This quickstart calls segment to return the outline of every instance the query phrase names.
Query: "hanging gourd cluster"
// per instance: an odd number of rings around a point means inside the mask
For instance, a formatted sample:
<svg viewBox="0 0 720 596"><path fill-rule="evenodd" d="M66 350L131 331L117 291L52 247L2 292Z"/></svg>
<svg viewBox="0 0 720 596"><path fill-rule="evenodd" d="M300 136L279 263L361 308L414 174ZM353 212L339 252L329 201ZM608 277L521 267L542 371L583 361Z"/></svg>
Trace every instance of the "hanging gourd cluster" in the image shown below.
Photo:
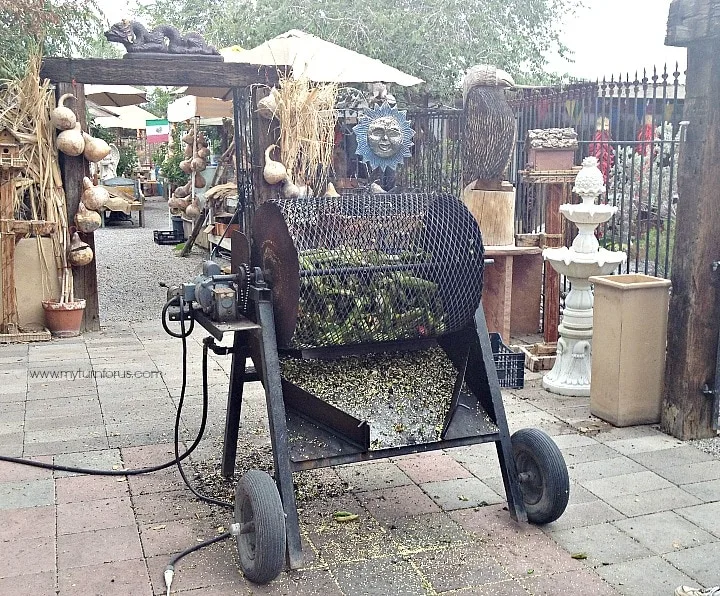
<svg viewBox="0 0 720 596"><path fill-rule="evenodd" d="M184 150L184 160L180 162L179 168L191 177L186 184L175 189L173 195L168 201L168 205L173 213L183 212L188 219L195 220L200 214L201 209L195 191L205 187L207 183L202 173L207 168L207 159L210 154L207 140L203 132L190 131L182 137L182 141L185 145Z"/></svg>
<svg viewBox="0 0 720 596"><path fill-rule="evenodd" d="M81 126L72 110L64 105L65 101L70 98L74 98L73 94L65 94L60 97L57 107L51 111L51 122L59 132L56 139L56 145L59 151L70 156L78 156L83 155L89 162L98 162L110 153L110 147L104 140L93 137L81 130Z"/></svg>
<svg viewBox="0 0 720 596"><path fill-rule="evenodd" d="M104 140L95 138L83 131L73 110L65 106L65 101L75 97L71 94L64 94L59 98L58 106L51 111L50 118L51 124L59 131L56 138L56 148L66 155L75 157L82 156L90 162L98 162L110 154L110 147ZM67 255L69 264L75 267L85 266L93 260L93 252L90 246L81 240L78 232L91 233L101 226L101 217L99 211L107 205L110 209L112 200L107 190L102 187L94 186L89 178L83 177L84 190L75 217L76 231L72 233L70 244Z"/></svg>

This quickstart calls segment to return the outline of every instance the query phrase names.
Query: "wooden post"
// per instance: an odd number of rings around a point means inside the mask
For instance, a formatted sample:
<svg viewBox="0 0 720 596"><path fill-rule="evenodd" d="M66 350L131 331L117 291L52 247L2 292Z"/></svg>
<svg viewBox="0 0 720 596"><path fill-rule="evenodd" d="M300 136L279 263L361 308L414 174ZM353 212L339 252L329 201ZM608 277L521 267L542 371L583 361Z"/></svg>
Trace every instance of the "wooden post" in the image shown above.
<svg viewBox="0 0 720 596"><path fill-rule="evenodd" d="M463 202L475 218L481 229L484 246L515 246L515 189L510 183L495 181L476 181L465 187L462 198Z"/></svg>
<svg viewBox="0 0 720 596"><path fill-rule="evenodd" d="M683 440L716 436L711 424L713 400L702 394L703 383L713 384L720 326L720 278L712 270L712 262L720 260L720 211L717 207L717 196L720 183L720 102L720 0L673 0L670 9L666 44L688 47L687 83L683 117L689 122L678 168L678 204L672 266L672 293L669 310L667 354L661 424L663 430Z"/></svg>
<svg viewBox="0 0 720 596"><path fill-rule="evenodd" d="M73 278L75 297L85 299L86 303L80 331L96 331L100 329L96 266L97 255L90 263L82 267L73 268ZM83 190L83 177L89 175L88 164L83 156L73 157L61 154L61 168L66 199L68 222L70 226L74 226L74 218L80 202ZM84 84L58 83L57 90L58 97L66 93L72 93L77 99L71 105L83 130L87 130ZM84 234L80 236L91 248L95 254L94 233Z"/></svg>
<svg viewBox="0 0 720 596"><path fill-rule="evenodd" d="M2 298L3 314L0 326L0 334L18 333L18 319L14 272L15 234L11 226L14 215L13 202L12 169L0 167L0 247L2 258L0 266L2 277Z"/></svg>
<svg viewBox="0 0 720 596"><path fill-rule="evenodd" d="M263 175L265 150L269 145L277 143L279 136L279 125L276 119L270 121L262 117L253 104L252 111L253 146L251 151L252 165L252 179L256 203L255 208L273 197L273 187L266 182ZM259 88L256 93L250 94L250 101L258 101L270 92Z"/></svg>

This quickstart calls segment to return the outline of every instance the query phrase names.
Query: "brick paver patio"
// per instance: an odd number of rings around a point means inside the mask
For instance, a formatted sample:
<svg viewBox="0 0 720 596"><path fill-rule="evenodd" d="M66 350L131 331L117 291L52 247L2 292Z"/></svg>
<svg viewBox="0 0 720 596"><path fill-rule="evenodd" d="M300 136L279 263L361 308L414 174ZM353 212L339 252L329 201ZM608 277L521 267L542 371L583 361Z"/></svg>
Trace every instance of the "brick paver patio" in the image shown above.
<svg viewBox="0 0 720 596"><path fill-rule="evenodd" d="M323 483L346 487L342 494L299 502L305 564L300 571L286 572L268 586L253 585L240 574L234 542L220 543L184 558L177 571L172 593L204 596L250 594L386 595L425 594L530 595L669 595L678 584L712 585L720 581L720 461L649 426L615 429L590 416L588 400L551 395L538 387L539 376L527 373L526 389L503 392L511 430L537 425L553 435L568 464L572 484L570 504L562 518L544 527L514 523L508 514L494 445L480 445L316 471ZM172 555L227 528L231 512L196 501L174 468L143 476L107 477L66 474L0 462L0 595L164 595L163 569ZM0 347L0 453L59 463L109 469L134 468L172 459L172 429L180 386L180 341L169 339L155 322L114 327L71 340ZM194 460L218 460L230 359L213 356L210 377L211 396L209 430ZM191 336L184 440L198 426L200 398L200 331ZM266 440L262 388L256 383L247 389L241 432L258 444ZM142 378L41 378L42 371L87 370L97 371L156 371L163 374ZM358 513L359 520L339 525L331 516L338 509Z"/></svg>

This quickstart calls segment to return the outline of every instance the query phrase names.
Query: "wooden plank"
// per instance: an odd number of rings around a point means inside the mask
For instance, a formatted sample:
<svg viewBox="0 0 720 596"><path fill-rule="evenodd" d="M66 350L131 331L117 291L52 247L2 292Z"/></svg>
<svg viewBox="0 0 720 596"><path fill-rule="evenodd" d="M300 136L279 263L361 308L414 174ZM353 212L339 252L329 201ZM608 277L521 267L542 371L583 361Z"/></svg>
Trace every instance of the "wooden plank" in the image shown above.
<svg viewBox="0 0 720 596"><path fill-rule="evenodd" d="M538 248L536 254L529 254L517 255L513 257L512 285L511 298L511 312L510 331L512 335L537 334L540 327L540 312L543 260Z"/></svg>
<svg viewBox="0 0 720 596"><path fill-rule="evenodd" d="M56 222L48 222L40 220L22 220L0 219L0 233L11 233L20 236L30 234L38 236L46 236L52 234L55 230L56 226Z"/></svg>
<svg viewBox="0 0 720 596"><path fill-rule="evenodd" d="M189 61L178 55L177 59L140 58L126 59L88 59L44 58L39 75L54 82L70 83L74 81L78 83L148 85L157 86L246 87L261 83L272 85L277 83L278 76L276 67L261 66L219 61Z"/></svg>
<svg viewBox="0 0 720 596"><path fill-rule="evenodd" d="M80 331L96 331L100 329L96 266L96 257L90 263L82 267L73 268L73 274L75 298L85 298L86 304ZM74 226L74 218L77 211L83 191L83 177L90 175L87 163L83 156L72 157L60 153L60 159L69 225ZM66 93L74 94L77 100L72 103L72 107L83 130L87 130L84 87L82 83L75 85L68 83L59 83L56 92L59 96ZM94 233L81 234L81 238L86 242L95 253Z"/></svg>
<svg viewBox="0 0 720 596"><path fill-rule="evenodd" d="M545 266L543 321L544 343L556 343L559 337L558 328L560 317L559 313L560 301L559 275L546 261ZM563 221L559 209L562 204L569 198L568 185L561 183L547 184L547 194L545 217L545 234L563 234Z"/></svg>
<svg viewBox="0 0 720 596"><path fill-rule="evenodd" d="M720 40L707 40L702 43L693 43L688 47L687 92L682 118L689 121L686 139L682 147L678 169L678 195L675 236L672 264L672 295L670 300L665 385L661 421L662 430L684 440L716 436L712 426L712 400L700 391L704 383L719 382L714 377L720 327L720 275L711 269L711 263L720 260L720 244L716 235L720 227L720 211L717 207L717 190L720 186L720 106L717 99L720 95Z"/></svg>
<svg viewBox="0 0 720 596"><path fill-rule="evenodd" d="M493 257L494 263L485 267L484 272L484 283L482 300L488 331L500 333L505 342L509 342L510 334L513 264L513 256L499 256Z"/></svg>
<svg viewBox="0 0 720 596"><path fill-rule="evenodd" d="M485 250L484 257L491 258L497 256L507 256L530 255L540 255L542 251L541 247L533 246L507 246L485 245Z"/></svg>

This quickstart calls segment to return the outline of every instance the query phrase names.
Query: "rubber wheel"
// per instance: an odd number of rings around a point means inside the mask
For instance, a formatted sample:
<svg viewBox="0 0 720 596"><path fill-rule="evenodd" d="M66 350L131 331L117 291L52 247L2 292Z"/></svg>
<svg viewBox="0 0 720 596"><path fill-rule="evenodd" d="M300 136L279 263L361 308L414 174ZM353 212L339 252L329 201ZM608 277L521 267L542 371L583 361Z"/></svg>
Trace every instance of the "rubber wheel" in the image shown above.
<svg viewBox="0 0 720 596"><path fill-rule="evenodd" d="M249 581L264 585L276 578L282 570L285 562L286 542L285 516L279 493L275 483L269 475L257 470L250 470L242 476L236 487L235 512L235 521L241 524L254 523L254 530L237 535L237 547L242 571Z"/></svg>
<svg viewBox="0 0 720 596"><path fill-rule="evenodd" d="M557 520L566 509L569 497L569 478L567 468L561 452L554 442L545 432L534 428L517 430L511 437L511 444L523 500L529 521L536 524L545 524Z"/></svg>

